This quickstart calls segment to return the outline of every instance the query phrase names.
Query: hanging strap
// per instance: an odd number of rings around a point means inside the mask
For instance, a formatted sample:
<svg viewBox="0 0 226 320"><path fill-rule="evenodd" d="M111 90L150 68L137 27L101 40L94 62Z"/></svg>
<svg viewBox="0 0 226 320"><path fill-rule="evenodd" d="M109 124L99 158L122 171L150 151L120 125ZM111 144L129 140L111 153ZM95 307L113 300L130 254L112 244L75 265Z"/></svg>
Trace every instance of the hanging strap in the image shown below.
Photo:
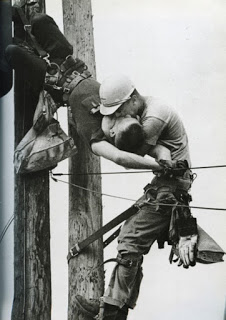
<svg viewBox="0 0 226 320"><path fill-rule="evenodd" d="M119 234L121 230L121 225L117 230L113 232L111 236L110 236L103 242L103 246L104 248L110 244L114 239L116 239Z"/></svg>
<svg viewBox="0 0 226 320"><path fill-rule="evenodd" d="M136 213L137 213L140 207L136 205L134 205L122 213L105 225L91 235L87 238L79 243L77 243L71 248L67 257L69 263L70 260L76 256L89 245L109 231L113 228L129 218ZM120 230L118 228L117 232L119 233ZM114 234L111 236L114 237Z"/></svg>
<svg viewBox="0 0 226 320"><path fill-rule="evenodd" d="M34 36L31 32L30 28L31 26L23 11L21 7L14 7L17 11L22 22L24 26L24 30L26 31L29 36L31 41L32 41L34 49L35 49L38 54L42 59L46 60L47 64L49 62L48 57L49 59L49 54L43 49L37 41Z"/></svg>

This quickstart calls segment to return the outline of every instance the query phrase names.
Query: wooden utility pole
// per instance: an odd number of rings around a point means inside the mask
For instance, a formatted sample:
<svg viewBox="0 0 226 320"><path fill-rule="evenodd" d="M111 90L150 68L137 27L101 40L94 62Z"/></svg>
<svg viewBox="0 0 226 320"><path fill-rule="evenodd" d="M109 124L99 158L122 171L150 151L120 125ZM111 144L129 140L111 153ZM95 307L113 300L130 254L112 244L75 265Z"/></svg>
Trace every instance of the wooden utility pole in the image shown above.
<svg viewBox="0 0 226 320"><path fill-rule="evenodd" d="M87 298L98 298L103 294L104 286L104 276L103 267L94 269L97 266L103 261L103 251L102 238L90 246L86 251L75 258L70 260L69 267L69 301L68 320L89 320L90 318L81 314L75 307L75 296L79 294ZM64 33L67 38L74 48L74 56L76 56L85 62L94 77L96 76L92 18L91 0L63 0ZM87 191L70 186L69 193L69 248L73 246L78 240L82 240L102 226L102 204L100 195L96 195ZM70 170L70 183L76 184L82 187L94 190L101 193L101 179L100 175L79 175L72 175L79 172L85 173L96 172L100 172L100 162L99 157L95 156L76 135L71 128L71 132L78 148L78 154L71 158L69 166Z"/></svg>
<svg viewBox="0 0 226 320"><path fill-rule="evenodd" d="M49 210L49 175L47 171L43 171L35 174L19 175L15 175L15 201L14 238L14 300L11 320L51 320L51 282L50 259L50 233ZM24 83L19 74L16 74L14 87L15 91L15 147L17 145L32 125L33 113L37 103L37 98L32 97L30 88ZM40 12L44 12L45 6L44 0L38 0ZM22 31L16 23L15 28L15 36ZM25 5L25 12L29 21L29 14L28 7ZM15 1L19 5L24 4L24 1Z"/></svg>

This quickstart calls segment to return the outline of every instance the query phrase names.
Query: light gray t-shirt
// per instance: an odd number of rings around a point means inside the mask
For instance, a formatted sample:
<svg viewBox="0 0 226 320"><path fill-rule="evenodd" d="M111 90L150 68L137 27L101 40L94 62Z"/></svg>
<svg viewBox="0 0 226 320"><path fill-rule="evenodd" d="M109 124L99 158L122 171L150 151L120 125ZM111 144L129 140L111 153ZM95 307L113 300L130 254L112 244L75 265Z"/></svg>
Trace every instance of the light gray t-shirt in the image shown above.
<svg viewBox="0 0 226 320"><path fill-rule="evenodd" d="M188 139L183 123L178 115L175 110L161 102L158 98L150 97L146 97L146 105L140 120L144 130L146 143L150 145L155 146L157 143L162 145L169 149L171 153L172 160L187 160L190 166L191 164L188 143Z"/></svg>

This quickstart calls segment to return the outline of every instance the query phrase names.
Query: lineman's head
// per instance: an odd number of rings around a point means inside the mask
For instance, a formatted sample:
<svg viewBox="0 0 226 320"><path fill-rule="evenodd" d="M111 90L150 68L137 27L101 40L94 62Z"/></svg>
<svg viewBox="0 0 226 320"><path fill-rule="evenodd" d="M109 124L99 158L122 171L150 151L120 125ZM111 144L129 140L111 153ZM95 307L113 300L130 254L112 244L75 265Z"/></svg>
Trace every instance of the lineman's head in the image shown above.
<svg viewBox="0 0 226 320"><path fill-rule="evenodd" d="M106 115L110 115L114 114L118 117L128 115L130 115L135 118L142 104L142 100L133 83L127 76L123 75L113 75L106 78L103 82L100 87L100 98L101 102L100 109L101 114Z"/></svg>
<svg viewBox="0 0 226 320"><path fill-rule="evenodd" d="M102 121L102 129L109 141L113 144L118 148L125 151L130 152L136 153L141 146L143 145L144 141L144 135L142 127L138 121L138 120L129 116L123 117L105 116Z"/></svg>

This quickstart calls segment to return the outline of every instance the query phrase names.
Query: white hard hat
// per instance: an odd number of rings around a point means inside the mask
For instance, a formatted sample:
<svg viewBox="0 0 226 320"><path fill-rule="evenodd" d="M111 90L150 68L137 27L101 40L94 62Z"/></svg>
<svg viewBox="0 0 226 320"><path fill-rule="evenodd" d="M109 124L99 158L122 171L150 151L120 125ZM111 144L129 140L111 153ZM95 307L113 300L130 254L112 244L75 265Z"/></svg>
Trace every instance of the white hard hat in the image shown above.
<svg viewBox="0 0 226 320"><path fill-rule="evenodd" d="M133 91L134 91L135 87L131 80L126 76L124 75L114 75L107 77L102 83L100 87L100 91L99 91L101 103L100 108L100 113L104 115L110 115L114 113L124 102L128 100Z"/></svg>

